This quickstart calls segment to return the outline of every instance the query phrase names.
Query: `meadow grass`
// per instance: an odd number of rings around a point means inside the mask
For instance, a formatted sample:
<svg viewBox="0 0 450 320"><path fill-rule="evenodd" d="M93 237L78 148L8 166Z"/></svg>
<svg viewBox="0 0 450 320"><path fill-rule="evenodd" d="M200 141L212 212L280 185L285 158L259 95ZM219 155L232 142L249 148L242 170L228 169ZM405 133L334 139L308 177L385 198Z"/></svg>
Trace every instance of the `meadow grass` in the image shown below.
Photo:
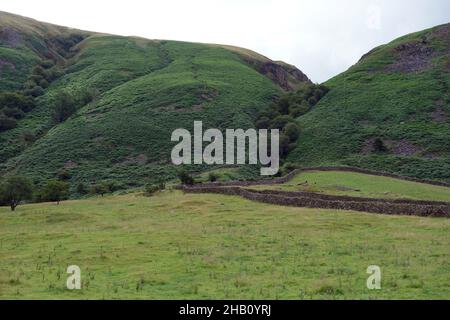
<svg viewBox="0 0 450 320"><path fill-rule="evenodd" d="M315 192L334 195L341 195L388 199L396 199L400 198L421 200L445 201L450 202L450 188L402 180L388 177L371 175L351 172L331 171L307 171L299 174L285 184L265 186L252 186L251 188L261 189L293 191L300 191Z"/></svg>
<svg viewBox="0 0 450 320"><path fill-rule="evenodd" d="M183 194L178 191L166 191L148 199L137 193L125 195L64 202L58 205L51 203L20 206L14 214L6 208L0 208L0 298L5 299L394 299L446 299L450 298L449 258L450 236L450 219L390 216L342 211L295 208L262 204L231 196ZM67 265L79 265L82 273L82 291L68 291L65 286ZM379 265L382 271L382 290L374 291L366 289L366 270L369 265Z"/></svg>

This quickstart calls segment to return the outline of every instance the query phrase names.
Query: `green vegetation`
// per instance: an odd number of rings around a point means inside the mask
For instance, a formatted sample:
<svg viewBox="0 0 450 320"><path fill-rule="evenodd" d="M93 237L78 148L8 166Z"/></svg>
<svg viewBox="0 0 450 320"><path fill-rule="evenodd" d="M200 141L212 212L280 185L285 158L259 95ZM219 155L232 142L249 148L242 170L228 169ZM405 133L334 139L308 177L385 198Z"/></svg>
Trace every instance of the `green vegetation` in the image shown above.
<svg viewBox="0 0 450 320"><path fill-rule="evenodd" d="M223 128L253 128L259 111L269 106L283 91L275 81L258 72L255 66L246 62L241 52L219 46L171 41L155 41L137 38L95 34L53 26L2 13L1 25L13 25L21 39L20 46L15 46L0 38L0 46L12 54L19 54L21 50L31 50L35 56L27 65L26 78L16 79L18 89L41 91L35 100L36 107L15 123L0 117L0 126L9 129L0 135L0 177L21 172L39 185L58 177L58 171L67 170L71 176L71 195L78 196L77 186L83 184L89 189L98 181L114 180L119 182L125 189L156 182L155 177L162 177L166 180L175 179L178 171L170 162L170 152L174 144L170 142L171 132L178 128L192 129L194 120L201 120L206 127ZM200 172L210 168L203 165L187 169L193 172ZM271 60L254 55L253 59ZM288 66L276 65L282 70Z"/></svg>
<svg viewBox="0 0 450 320"><path fill-rule="evenodd" d="M315 192L336 195L343 195L360 197L379 198L394 199L399 198L421 200L443 201L450 202L450 188L408 181L387 177L364 174L359 173L335 171L307 171L299 174L285 184L268 186L254 186L250 188L265 189L270 189L290 191L300 191Z"/></svg>
<svg viewBox="0 0 450 320"><path fill-rule="evenodd" d="M296 143L300 135L300 129L297 122L294 118L304 114L311 110L324 95L328 92L328 88L322 85L317 85L306 83L297 90L284 94L267 108L264 109L260 112L256 121L256 127L260 129L277 129L281 130L280 141L280 156L284 158L296 147Z"/></svg>
<svg viewBox="0 0 450 320"><path fill-rule="evenodd" d="M134 194L65 202L58 206L54 204L37 204L20 206L15 213L0 207L0 298L9 299L131 299L135 298L158 299L407 299L447 299L450 293L449 243L450 219L388 216L341 211L306 209L267 205L231 196L183 194L177 191L163 191L149 198ZM80 266L82 273L82 291L70 291L66 289L66 267L73 264ZM382 290L372 292L366 288L367 266L376 264L382 268Z"/></svg>
<svg viewBox="0 0 450 320"><path fill-rule="evenodd" d="M69 184L66 182L55 180L51 180L46 183L46 185L40 190L36 196L36 200L39 202L47 202L51 201L55 202L59 205L60 201L68 199L69 195Z"/></svg>
<svg viewBox="0 0 450 320"><path fill-rule="evenodd" d="M32 187L30 182L26 178L15 176L17 177L10 177L8 178L0 184L0 205L10 205L11 211L15 211L16 207L24 200L30 200L32 196Z"/></svg>
<svg viewBox="0 0 450 320"><path fill-rule="evenodd" d="M180 170L178 174L178 178L183 185L190 186L194 185L195 181L193 177L192 177L184 168Z"/></svg>
<svg viewBox="0 0 450 320"><path fill-rule="evenodd" d="M374 49L352 68L325 83L331 89L324 98L310 111L298 119L301 132L297 147L288 157L288 161L302 166L336 165L347 165L397 173L422 178L450 181L450 112L448 106L450 102L450 74L445 66L448 56L448 32L450 25L448 24L400 38L387 45Z"/></svg>

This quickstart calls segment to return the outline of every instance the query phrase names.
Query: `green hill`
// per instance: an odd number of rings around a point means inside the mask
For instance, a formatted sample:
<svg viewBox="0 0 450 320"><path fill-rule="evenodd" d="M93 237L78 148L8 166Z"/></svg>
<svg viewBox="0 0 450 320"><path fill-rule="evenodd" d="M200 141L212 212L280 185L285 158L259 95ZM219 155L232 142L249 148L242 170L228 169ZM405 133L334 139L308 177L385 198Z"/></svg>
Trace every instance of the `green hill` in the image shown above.
<svg viewBox="0 0 450 320"><path fill-rule="evenodd" d="M0 171L11 173L17 172L34 178L36 182L55 177L60 170L67 170L72 176L72 186L80 182L91 183L106 179L119 181L126 187L143 184L153 178L173 176L175 171L170 163L171 133L176 128L192 128L194 120L203 120L205 126L220 128L252 128L257 111L265 107L284 91L294 89L309 81L303 73L292 66L277 62L245 49L226 46L155 40L99 34L55 26L0 12L0 91L25 89L34 90L44 81L43 90L36 100L36 107L18 122L17 127L0 133ZM77 112L65 121L56 125L52 119L52 109L62 91L76 97L89 96L77 104ZM48 72L56 75L46 82Z"/></svg>
<svg viewBox="0 0 450 320"><path fill-rule="evenodd" d="M302 129L302 135L295 151L290 154L289 161L308 166L330 164L342 164L398 173L423 178L450 181L450 24L447 24L406 36L372 50L350 69L325 83L332 90L316 106L312 111L299 118Z"/></svg>

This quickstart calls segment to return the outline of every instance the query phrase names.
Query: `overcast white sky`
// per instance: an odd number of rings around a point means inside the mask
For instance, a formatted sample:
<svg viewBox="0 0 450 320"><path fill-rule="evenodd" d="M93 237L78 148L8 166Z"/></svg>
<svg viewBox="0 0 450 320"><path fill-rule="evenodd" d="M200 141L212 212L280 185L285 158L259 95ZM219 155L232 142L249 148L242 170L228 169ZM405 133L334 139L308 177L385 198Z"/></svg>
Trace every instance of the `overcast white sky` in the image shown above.
<svg viewBox="0 0 450 320"><path fill-rule="evenodd" d="M295 65L309 76L314 82L322 82L345 70L357 61L365 53L376 46L390 41L399 36L440 24L450 22L450 0L190 0L70 0L0 0L0 10L23 15L47 22L88 30L124 35L134 35L152 39L164 39L236 45L254 50L274 60L281 60Z"/></svg>

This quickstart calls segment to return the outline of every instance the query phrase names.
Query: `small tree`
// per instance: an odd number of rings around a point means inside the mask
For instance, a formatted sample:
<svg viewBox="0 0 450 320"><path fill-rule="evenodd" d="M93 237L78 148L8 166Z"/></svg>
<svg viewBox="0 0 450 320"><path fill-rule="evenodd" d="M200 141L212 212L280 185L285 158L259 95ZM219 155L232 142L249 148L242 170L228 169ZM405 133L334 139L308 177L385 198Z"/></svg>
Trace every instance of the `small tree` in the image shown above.
<svg viewBox="0 0 450 320"><path fill-rule="evenodd" d="M32 186L30 182L26 178L15 176L17 177L11 177L6 180L0 187L0 202L10 205L11 211L15 211L15 209L23 200L27 200L31 199L32 195Z"/></svg>
<svg viewBox="0 0 450 320"><path fill-rule="evenodd" d="M195 182L193 177L185 170L183 168L178 174L178 178L180 179L181 183L185 185L192 186L194 183Z"/></svg>
<svg viewBox="0 0 450 320"><path fill-rule="evenodd" d="M87 190L85 185L83 184L85 183L80 183L76 186L76 190L78 194L83 195L87 193Z"/></svg>
<svg viewBox="0 0 450 320"><path fill-rule="evenodd" d="M94 184L96 185L92 186L91 191L92 194L97 194L102 196L102 197L107 193L109 189L108 190L108 185L106 183L103 183L99 184Z"/></svg>
<svg viewBox="0 0 450 320"><path fill-rule="evenodd" d="M55 201L59 205L60 201L68 199L69 195L69 184L65 182L56 180L50 180L43 189L41 195L43 201Z"/></svg>
<svg viewBox="0 0 450 320"><path fill-rule="evenodd" d="M289 123L284 127L283 132L285 135L289 137L290 142L295 142L299 138L300 132L299 128L297 124L292 122L293 123Z"/></svg>
<svg viewBox="0 0 450 320"><path fill-rule="evenodd" d="M53 108L53 115L52 115L54 123L59 123L63 122L71 116L76 112L76 103L74 98L69 94L65 92L59 92L55 98L55 102Z"/></svg>
<svg viewBox="0 0 450 320"><path fill-rule="evenodd" d="M387 151L387 147L385 146L383 141L380 138L376 138L373 143L373 147L374 151L378 153L382 153Z"/></svg>

